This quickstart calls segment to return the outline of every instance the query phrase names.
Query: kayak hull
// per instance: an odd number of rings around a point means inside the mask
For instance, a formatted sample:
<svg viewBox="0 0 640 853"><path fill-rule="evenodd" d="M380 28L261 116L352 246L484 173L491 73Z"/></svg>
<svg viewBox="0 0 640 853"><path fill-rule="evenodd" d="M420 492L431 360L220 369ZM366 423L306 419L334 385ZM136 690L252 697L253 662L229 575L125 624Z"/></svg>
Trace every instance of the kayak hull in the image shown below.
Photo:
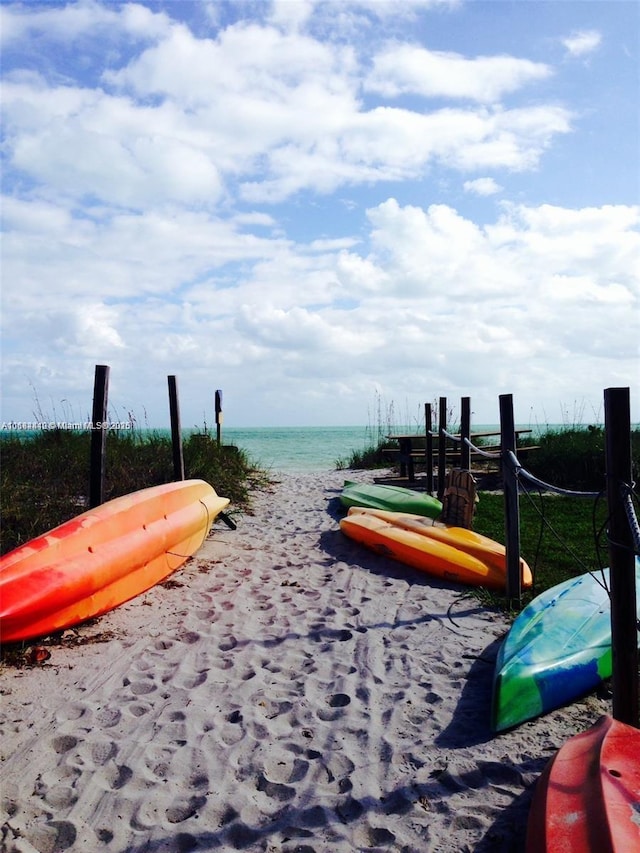
<svg viewBox="0 0 640 853"><path fill-rule="evenodd" d="M570 702L592 690L612 674L610 603L608 592L610 571L606 569L601 573L580 575L543 592L525 607L515 620L498 653L494 675L491 720L493 731L505 730ZM640 560L636 560L636 591L640 610Z"/></svg>
<svg viewBox="0 0 640 853"><path fill-rule="evenodd" d="M497 543L485 540L486 556L491 553L491 559L483 559L480 537L476 539L465 529L432 524L427 520L405 514L356 508L352 508L340 524L342 532L375 552L398 561L443 580L503 590L506 582L504 559L501 565L495 557ZM530 572L527 578L531 583Z"/></svg>
<svg viewBox="0 0 640 853"><path fill-rule="evenodd" d="M406 512L428 517L435 518L442 512L442 504L437 498L413 490L395 486L372 484L363 484L346 481L340 497L342 505L346 507L359 506L399 512Z"/></svg>
<svg viewBox="0 0 640 853"><path fill-rule="evenodd" d="M76 624L106 612L140 594L166 578L199 549L214 519L229 503L229 499L218 496L210 485L201 480L188 480L145 489L117 498L78 516L0 558L0 639L4 642L18 641L44 635Z"/></svg>
<svg viewBox="0 0 640 853"><path fill-rule="evenodd" d="M549 762L537 783L528 820L526 853L556 853L560 851L579 851L583 853L631 853L640 851L640 730L615 720L609 716L603 716L592 728L569 739Z"/></svg>

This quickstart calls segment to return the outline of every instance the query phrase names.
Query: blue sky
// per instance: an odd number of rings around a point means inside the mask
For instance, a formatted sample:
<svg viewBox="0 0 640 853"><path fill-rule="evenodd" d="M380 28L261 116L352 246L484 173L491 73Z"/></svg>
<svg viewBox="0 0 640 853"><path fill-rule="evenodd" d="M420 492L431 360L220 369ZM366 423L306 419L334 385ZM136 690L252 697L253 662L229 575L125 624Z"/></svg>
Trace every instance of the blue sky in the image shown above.
<svg viewBox="0 0 640 853"><path fill-rule="evenodd" d="M117 421L131 411L141 424L168 424L167 375L177 374L184 426L212 423L214 390L222 388L229 426L367 424L375 400L419 420L424 402L470 396L476 423L497 422L499 394L512 393L519 422L601 421L602 390L614 386L632 387L632 419L640 420L638 369L640 248L638 3L634 2L403 0L236 2L37 2L0 4L3 90L2 421L31 421L35 414L80 420L90 411L95 364L111 366L110 414Z"/></svg>

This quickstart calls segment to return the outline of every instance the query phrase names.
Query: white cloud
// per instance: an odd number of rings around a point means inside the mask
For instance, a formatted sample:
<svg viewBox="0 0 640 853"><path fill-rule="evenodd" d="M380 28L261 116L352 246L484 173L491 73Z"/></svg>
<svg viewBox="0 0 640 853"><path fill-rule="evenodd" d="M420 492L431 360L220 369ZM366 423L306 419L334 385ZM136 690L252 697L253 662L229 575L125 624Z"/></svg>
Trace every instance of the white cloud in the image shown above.
<svg viewBox="0 0 640 853"><path fill-rule="evenodd" d="M600 45L602 41L601 33L595 30L581 30L574 32L566 38L562 39L562 43L571 57L580 57L594 52Z"/></svg>
<svg viewBox="0 0 640 853"><path fill-rule="evenodd" d="M555 70L545 63L502 54L475 56L418 47L405 22L432 3L361 2L334 4L265 5L253 20L238 12L231 26L218 8L203 9L192 28L147 5L87 3L2 7L6 42L18 57L5 74L3 108L5 176L3 255L3 392L8 405L23 406L28 380L45 396L89 395L94 363L110 363L121 403L148 407L154 423L165 421L163 372L183 374L194 388L228 387L243 407L245 422L266 417L274 397L311 420L361 420L363 395L375 386L396 399L439 392L491 395L500 390L539 397L539 388L569 400L599 385L625 384L637 357L629 320L638 309L638 208L622 204L509 204L484 201L483 217L470 218L486 198L556 198L555 172L545 176L546 153L563 136L562 158L582 132L569 103L547 93ZM185 389L184 411L201 412L200 389L191 403ZM43 62L35 61L34 45L42 46ZM561 68L586 71L582 64L567 63Z"/></svg>
<svg viewBox="0 0 640 853"><path fill-rule="evenodd" d="M469 192L481 196L489 196L501 192L502 188L492 177L484 177L471 180L465 181L463 185L465 192Z"/></svg>
<svg viewBox="0 0 640 853"><path fill-rule="evenodd" d="M629 378L638 355L629 322L640 302L638 269L640 210L616 205L576 210L550 206L506 208L494 223L481 227L447 204L422 208L389 199L368 211L369 232L363 246L250 239L219 223L216 229L194 216L171 219L124 217L79 228L75 249L56 246L43 260L43 244L34 240L33 227L23 236L30 253L8 251L4 272L8 280L20 280L24 290L11 309L11 328L5 330L5 342L28 335L31 355L19 365L9 356L6 392L10 399L27 374L44 397L60 386L70 391L91 379L93 363L108 362L129 396L118 396L121 405L164 409L163 394L156 405L158 377L169 371L186 377L191 387L232 387L234 400L269 406L269 394L278 389L302 411L314 395L336 397L338 384L347 400L377 381L390 397L401 400L438 389L486 397L488 388L531 399L538 395L540 381L554 399L569 400ZM39 205L40 226L60 235L68 214ZM56 284L72 275L67 301L61 304ZM16 231L30 224L19 210L12 219ZM88 262L96 250L115 264ZM555 369L567 357L572 365L571 374Z"/></svg>
<svg viewBox="0 0 640 853"><path fill-rule="evenodd" d="M6 45L21 39L27 39L44 35L50 40L67 42L98 33L102 37L114 37L120 33L132 36L145 41L157 38L164 34L170 26L170 19L163 13L155 13L143 4L129 3L118 5L108 5L92 0L81 0L80 2L59 6L43 4L36 8L17 4L7 7L0 7L0 40Z"/></svg>
<svg viewBox="0 0 640 853"><path fill-rule="evenodd" d="M366 109L358 96L363 74L353 49L255 24L239 24L222 31L216 39L198 38L183 25L174 24L164 30L158 43L136 55L125 67L104 72L104 82L116 91L47 84L41 77L19 77L7 83L4 110L8 138L7 153L13 166L56 193L76 199L94 198L104 203L137 210L169 203L194 204L215 208L230 192L249 202L278 202L306 188L326 195L343 186L418 178L434 163L465 171L492 167L516 171L535 168L543 152L558 135L571 131L571 112L556 104L506 109L502 107L442 108L431 112L380 106ZM502 57L483 74L484 60L449 59L435 59L442 80L457 78L447 63L462 66L460 89L477 84L493 98L528 79L546 75L546 67Z"/></svg>
<svg viewBox="0 0 640 853"><path fill-rule="evenodd" d="M317 0L296 0L296 2L291 2L291 0L272 0L272 7L269 19L274 25L289 29L299 30L307 23L313 14L317 4Z"/></svg>
<svg viewBox="0 0 640 853"><path fill-rule="evenodd" d="M552 70L548 65L508 56L479 57L470 59L455 53L429 50L424 48L406 45L391 45L374 57L372 70L365 83L367 89L390 98L409 93L427 97L464 99L487 103L494 102L529 83L545 79L552 75Z"/></svg>

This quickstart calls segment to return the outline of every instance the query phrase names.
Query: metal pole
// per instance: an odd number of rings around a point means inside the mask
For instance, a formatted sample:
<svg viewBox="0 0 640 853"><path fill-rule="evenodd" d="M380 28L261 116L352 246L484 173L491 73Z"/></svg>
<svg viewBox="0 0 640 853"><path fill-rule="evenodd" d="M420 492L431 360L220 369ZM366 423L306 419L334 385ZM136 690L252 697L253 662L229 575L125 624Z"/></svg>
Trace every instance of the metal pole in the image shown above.
<svg viewBox="0 0 640 853"><path fill-rule="evenodd" d="M174 476L174 480L179 481L185 479L185 474L181 433L180 417L177 384L177 380L175 375L169 375L168 380L171 430Z"/></svg>
<svg viewBox="0 0 640 853"><path fill-rule="evenodd" d="M624 509L623 488L630 488L632 483L630 399L629 388L609 388L604 390L605 422L605 453L609 523L608 531L610 570L612 649L612 716L622 722L640 728L638 655L635 563L632 532Z"/></svg>
<svg viewBox="0 0 640 853"><path fill-rule="evenodd" d="M509 601L517 600L519 605L521 601L520 529L518 485L516 473L511 454L515 453L516 444L512 394L507 394L499 397L500 422L501 434L501 464L503 481L505 512L506 566L507 570L506 583L506 594Z"/></svg>
<svg viewBox="0 0 640 853"><path fill-rule="evenodd" d="M108 389L110 366L97 364L95 368L90 455L89 507L95 508L104 502L104 490L106 458Z"/></svg>

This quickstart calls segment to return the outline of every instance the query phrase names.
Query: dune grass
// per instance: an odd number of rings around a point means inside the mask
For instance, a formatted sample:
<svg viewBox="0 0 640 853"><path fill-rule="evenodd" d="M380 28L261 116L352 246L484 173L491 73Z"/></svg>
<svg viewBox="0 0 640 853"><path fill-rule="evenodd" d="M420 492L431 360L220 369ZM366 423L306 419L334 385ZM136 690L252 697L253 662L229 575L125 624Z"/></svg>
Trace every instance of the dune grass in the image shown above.
<svg viewBox="0 0 640 853"><path fill-rule="evenodd" d="M43 430L28 438L10 434L0 437L0 503L2 518L0 537L0 552L4 553L64 522L87 508L89 478L90 438L89 431ZM171 439L164 436L129 430L109 432L106 444L105 501L141 489L174 480ZM205 430L185 437L183 448L186 478L202 478L212 484L219 494L230 498L234 511L248 508L251 490L267 484L267 475L257 468L245 451L234 447L219 446L215 438Z"/></svg>

